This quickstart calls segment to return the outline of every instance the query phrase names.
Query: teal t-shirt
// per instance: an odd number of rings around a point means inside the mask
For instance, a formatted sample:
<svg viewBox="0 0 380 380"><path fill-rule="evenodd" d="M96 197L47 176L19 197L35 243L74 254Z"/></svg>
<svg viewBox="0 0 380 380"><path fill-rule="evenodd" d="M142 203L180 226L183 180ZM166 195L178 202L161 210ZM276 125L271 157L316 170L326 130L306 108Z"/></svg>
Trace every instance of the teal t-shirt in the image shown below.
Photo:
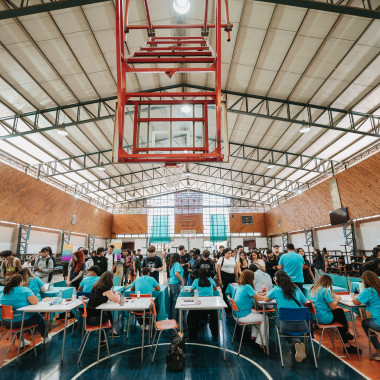
<svg viewBox="0 0 380 380"><path fill-rule="evenodd" d="M91 292L94 285L100 278L100 276L88 276L82 280L79 286L83 288L83 292L89 293Z"/></svg>
<svg viewBox="0 0 380 380"><path fill-rule="evenodd" d="M145 275L140 277L135 280L131 287L135 289L135 292L140 292L140 294L148 294L152 295L153 288L155 288L159 285L155 278Z"/></svg>
<svg viewBox="0 0 380 380"><path fill-rule="evenodd" d="M210 283L210 286L206 287L203 287L199 286L199 280L198 278L194 280L191 287L193 290L197 289L198 291L199 296L203 297L206 296L213 296L213 290L214 286L216 286L214 281L212 280L214 279L208 278L208 279Z"/></svg>
<svg viewBox="0 0 380 380"><path fill-rule="evenodd" d="M371 314L373 319L374 319L376 324L380 326L380 298L376 290L370 287L371 288L366 288L355 298L359 301L364 304L366 304L368 309Z"/></svg>
<svg viewBox="0 0 380 380"><path fill-rule="evenodd" d="M30 305L26 297L34 296L32 290L27 287L18 286L12 289L10 293L6 294L6 296L3 292L0 296L0 305L11 305L13 308L14 322L22 321L22 311L18 312L17 309L26 306ZM26 320L29 314L29 318L32 316L31 313L26 313L25 318Z"/></svg>
<svg viewBox="0 0 380 380"><path fill-rule="evenodd" d="M309 298L313 303L315 307L317 314L318 322L322 324L330 324L333 319L333 314L328 304L334 301L333 300L330 290L325 288L320 288L315 296L311 296L311 291L309 291Z"/></svg>
<svg viewBox="0 0 380 380"><path fill-rule="evenodd" d="M246 285L238 285L237 289L235 293L234 300L239 310L239 318L241 318L245 317L251 313L251 310L254 304L254 300L253 297L256 293L252 286L248 284L244 284ZM236 316L236 312L234 311L234 315Z"/></svg>
<svg viewBox="0 0 380 380"><path fill-rule="evenodd" d="M34 294L34 295L38 297L39 301L41 301L42 300L40 288L45 285L39 277L35 277L35 278L29 280L29 288Z"/></svg>
<svg viewBox="0 0 380 380"><path fill-rule="evenodd" d="M169 284L172 284L170 285L181 283L181 281L176 277L175 273L178 272L179 272L181 277L183 277L183 269L180 264L181 263L176 262L171 268L170 271L170 275Z"/></svg>
<svg viewBox="0 0 380 380"><path fill-rule="evenodd" d="M300 306L292 299L286 299L281 288L275 285L274 287L267 295L271 300L275 299L277 304L277 309L282 308L292 308L303 307L303 306L306 302L306 298L300 289L297 286L294 296L295 299L299 302Z"/></svg>
<svg viewBox="0 0 380 380"><path fill-rule="evenodd" d="M293 282L300 283L304 283L303 270L304 258L300 255L294 252L290 252L285 254L280 257L279 265L283 265L283 270L286 272Z"/></svg>

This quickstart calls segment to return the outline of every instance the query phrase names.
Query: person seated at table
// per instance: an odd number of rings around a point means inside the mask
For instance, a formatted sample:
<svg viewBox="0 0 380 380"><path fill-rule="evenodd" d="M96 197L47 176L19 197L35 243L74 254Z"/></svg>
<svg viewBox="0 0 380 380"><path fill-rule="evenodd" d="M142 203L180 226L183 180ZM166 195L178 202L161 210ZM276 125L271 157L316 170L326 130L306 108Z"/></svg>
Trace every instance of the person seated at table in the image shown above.
<svg viewBox="0 0 380 380"><path fill-rule="evenodd" d="M344 310L338 306L339 301L343 298L338 295L334 295L334 300L332 294L332 278L328 275L322 275L314 284L310 289L308 297L314 304L317 314L318 322L321 324L330 324L336 322L342 324L343 327L338 327L338 329L345 345L349 353L357 353L356 347L350 345L348 341L354 339L354 336L350 334Z"/></svg>
<svg viewBox="0 0 380 380"><path fill-rule="evenodd" d="M266 292L270 291L273 287L272 280L269 274L266 273L260 270L258 266L255 264L250 264L249 269L250 270L254 272L254 288L256 292L262 292L260 291Z"/></svg>
<svg viewBox="0 0 380 380"><path fill-rule="evenodd" d="M277 311L281 308L303 308L307 301L301 290L291 280L288 274L284 270L280 270L275 273L274 279L276 286L275 285L271 291L269 291L265 297L265 302L269 302L276 299L277 307ZM281 321L281 326L279 319L275 320L276 325L284 331L293 332L298 332L308 330L308 323L305 321ZM295 342L295 351L296 349L295 358L298 363L299 362L306 358L305 345L304 343L300 343L300 339L296 338L292 340Z"/></svg>
<svg viewBox="0 0 380 380"><path fill-rule="evenodd" d="M215 310L189 310L187 320L189 335L189 339L196 339L199 331L202 324L209 323L210 328L213 338L217 338L218 334L218 312ZM196 278L192 284L190 291L192 294L197 289L198 293L200 297L213 296L217 288L214 280L208 277L208 271L205 269L199 269L199 278Z"/></svg>
<svg viewBox="0 0 380 380"><path fill-rule="evenodd" d="M101 311L95 308L109 301L110 300L116 303L119 303L119 298L116 293L112 291L113 285L113 273L107 271L102 274L97 282L93 286L89 299L87 307L87 316L86 323L90 326L96 326L100 324L100 319ZM108 319L113 324L112 312L108 311L104 311L103 316L102 323L105 323ZM113 327L113 337L119 337L119 335ZM100 343L105 343L105 340Z"/></svg>
<svg viewBox="0 0 380 380"><path fill-rule="evenodd" d="M42 300L41 293L46 292L47 290L44 285L44 284L40 278L33 275L29 268L22 268L19 272L23 279L23 286L28 287L40 301Z"/></svg>
<svg viewBox="0 0 380 380"><path fill-rule="evenodd" d="M353 297L353 302L355 305L366 304L368 310L371 314L372 318L367 318L362 320L362 325L363 329L367 336L369 328L374 330L380 332L380 280L374 272L370 271L363 272L362 278L364 289L359 295ZM372 356L375 360L380 361L380 344L377 337L372 334L371 341L373 345L376 350L376 354Z"/></svg>
<svg viewBox="0 0 380 380"><path fill-rule="evenodd" d="M140 294L148 294L152 295L152 291L154 290L158 291L161 289L159 284L154 278L150 276L150 268L146 267L142 269L142 276L136 279L131 286L130 290L136 292L140 292Z"/></svg>
<svg viewBox="0 0 380 380"><path fill-rule="evenodd" d="M266 339L267 335L264 326L264 318L262 314L253 309L256 301L263 301L264 297L258 294L254 289L254 280L255 276L254 272L248 269L242 272L238 282L238 286L235 294L233 298L239 310L238 316L241 323L261 322L259 326L260 332L254 327L252 327L251 335L251 339L255 341L262 349L266 344ZM233 317L236 321L237 313L233 310Z"/></svg>
<svg viewBox="0 0 380 380"><path fill-rule="evenodd" d="M77 289L79 287L80 283L83 279L83 277L85 269L85 261L83 251L77 250L79 251L74 252L73 256L72 261L69 266L68 279L66 283L69 288L71 286Z"/></svg>
<svg viewBox="0 0 380 380"><path fill-rule="evenodd" d="M89 293L92 291L93 285L100 279L99 272L100 274L100 269L98 266L94 265L88 269L88 276L82 280L80 284L79 283L78 291Z"/></svg>
<svg viewBox="0 0 380 380"><path fill-rule="evenodd" d="M10 305L13 309L13 321L12 325L13 329L20 328L22 323L22 312L17 310L20 308L31 305L36 305L39 301L37 297L33 294L32 290L24 286L23 277L19 274L14 274L9 280L4 287L3 292L0 296L0 305ZM48 335L45 339L46 329L46 324L41 314L39 313L25 313L24 323L23 326L26 327L35 324L37 325L37 329L43 338L45 343L49 343L52 339L52 337ZM3 319L4 326L10 329L11 325L10 320ZM24 347L29 345L31 341L25 340L20 344Z"/></svg>
<svg viewBox="0 0 380 380"><path fill-rule="evenodd" d="M342 274L342 270L346 276L347 274L347 266L343 255L339 257L337 261L338 263L338 265L339 273Z"/></svg>
<svg viewBox="0 0 380 380"><path fill-rule="evenodd" d="M179 312L175 308L178 297L181 290L181 286L184 287L183 270L181 263L181 258L178 253L174 253L171 258L169 268L170 266L169 290L170 288L170 319L176 319L178 322Z"/></svg>

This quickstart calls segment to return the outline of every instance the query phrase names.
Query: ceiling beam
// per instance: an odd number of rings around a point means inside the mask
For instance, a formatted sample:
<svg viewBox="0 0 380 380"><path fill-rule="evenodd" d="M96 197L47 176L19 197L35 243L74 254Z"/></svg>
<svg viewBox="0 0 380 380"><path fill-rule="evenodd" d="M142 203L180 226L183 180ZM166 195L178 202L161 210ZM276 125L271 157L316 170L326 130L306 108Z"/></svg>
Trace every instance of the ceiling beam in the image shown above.
<svg viewBox="0 0 380 380"><path fill-rule="evenodd" d="M262 118L303 126L308 125L312 127L334 130L346 133L352 133L364 136L380 138L380 115L371 114L342 109L286 100L275 98L242 93L234 91L222 90L222 96L228 103L227 112ZM116 97L110 97L41 110L16 115L12 115L0 118L0 123L6 128L6 132L0 138L2 140L63 128L114 118ZM174 85L151 89L145 92L163 91L180 87L209 91L213 91L212 88L186 84L176 84ZM41 114L45 116L51 123L47 126L39 123ZM23 132L18 129L18 124L23 125ZM73 120L68 120L67 113L71 114ZM125 112L133 115L133 110ZM30 129L25 131L25 123ZM366 124L364 130L363 125Z"/></svg>
<svg viewBox="0 0 380 380"><path fill-rule="evenodd" d="M374 8L379 4L372 0L365 0L361 2L355 2L356 6L352 6L349 0L306 0L254 0L257 1L278 4L303 8L312 9L328 12L343 14L373 19L380 19L380 13L378 8Z"/></svg>
<svg viewBox="0 0 380 380"><path fill-rule="evenodd" d="M0 20L18 17L44 12L48 12L72 7L80 6L108 1L109 0L56 0L45 3L34 5L29 5L29 1L19 0L3 0L11 9L0 11Z"/></svg>

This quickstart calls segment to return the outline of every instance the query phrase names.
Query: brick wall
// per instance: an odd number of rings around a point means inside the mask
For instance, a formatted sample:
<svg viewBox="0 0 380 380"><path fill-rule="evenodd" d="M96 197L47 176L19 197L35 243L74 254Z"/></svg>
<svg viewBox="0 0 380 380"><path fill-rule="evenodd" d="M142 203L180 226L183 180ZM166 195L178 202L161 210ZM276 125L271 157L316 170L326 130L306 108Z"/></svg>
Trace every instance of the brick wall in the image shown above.
<svg viewBox="0 0 380 380"><path fill-rule="evenodd" d="M230 229L231 233L247 232L260 232L264 236L266 235L265 224L265 213L231 213L230 216ZM253 216L253 224L245 225L241 224L241 216Z"/></svg>

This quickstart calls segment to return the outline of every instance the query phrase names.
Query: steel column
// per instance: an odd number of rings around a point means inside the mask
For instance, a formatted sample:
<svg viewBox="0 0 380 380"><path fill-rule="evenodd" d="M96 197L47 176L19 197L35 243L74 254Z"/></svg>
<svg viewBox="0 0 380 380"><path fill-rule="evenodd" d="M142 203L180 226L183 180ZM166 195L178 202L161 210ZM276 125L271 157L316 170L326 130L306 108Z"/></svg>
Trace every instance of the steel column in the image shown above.
<svg viewBox="0 0 380 380"><path fill-rule="evenodd" d="M266 237L267 245L267 249L272 249L272 243L273 245L272 240L273 242L272 236L268 236Z"/></svg>
<svg viewBox="0 0 380 380"><path fill-rule="evenodd" d="M69 231L62 231L61 236L61 253L63 250L63 245L66 244L70 244L71 234L71 232Z"/></svg>
<svg viewBox="0 0 380 380"><path fill-rule="evenodd" d="M350 221L346 224L341 225L343 228L343 232L345 240L345 246L349 247L349 253L355 257L357 253L357 249L356 240L354 226L354 221Z"/></svg>
<svg viewBox="0 0 380 380"><path fill-rule="evenodd" d="M305 252L305 256L307 253L307 257L311 263L311 258L313 254L314 244L314 229L312 228L308 229L304 229L305 239L306 242L305 247L307 247L307 252Z"/></svg>
<svg viewBox="0 0 380 380"><path fill-rule="evenodd" d="M286 247L288 243L288 237L289 237L288 233L283 233L281 234L282 240L283 251L284 253L287 248Z"/></svg>
<svg viewBox="0 0 380 380"><path fill-rule="evenodd" d="M88 246L89 252L90 254L95 248L95 235L90 235L90 233L87 237Z"/></svg>
<svg viewBox="0 0 380 380"><path fill-rule="evenodd" d="M20 224L18 230L17 251L17 256L19 257L28 253L28 243L30 236L31 225L26 225Z"/></svg>

